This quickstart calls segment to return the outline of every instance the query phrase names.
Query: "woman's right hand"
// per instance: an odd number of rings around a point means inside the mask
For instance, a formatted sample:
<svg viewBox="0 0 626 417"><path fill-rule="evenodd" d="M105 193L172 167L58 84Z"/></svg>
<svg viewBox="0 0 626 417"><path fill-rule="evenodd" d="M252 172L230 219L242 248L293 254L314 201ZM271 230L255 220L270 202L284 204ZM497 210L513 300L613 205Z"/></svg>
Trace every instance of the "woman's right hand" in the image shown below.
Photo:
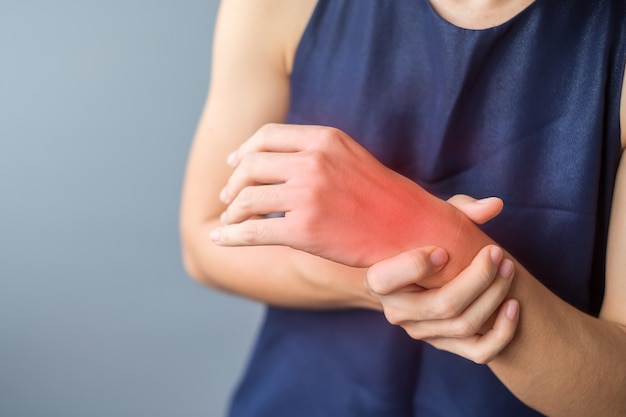
<svg viewBox="0 0 626 417"><path fill-rule="evenodd" d="M424 281L438 273L447 262L447 255L442 248L425 247L403 253L375 264L367 270L366 283L372 294L381 304L387 320L392 324L402 326L412 338L425 341L436 347L459 355L477 363L488 363L507 346L512 339L517 328L519 304L517 300L506 299L514 274L514 264L510 259L506 259L502 250L498 246L490 245L481 250L470 265L454 278L440 288L424 288Z"/></svg>
<svg viewBox="0 0 626 417"><path fill-rule="evenodd" d="M489 245L479 252L470 265L449 282L439 288L435 285L438 273L447 263L447 253L441 248L425 247L403 253L375 264L366 273L366 284L374 298L378 300L388 320L393 324L403 327L411 337L423 340L440 349L454 353L478 363L487 363L503 350L513 338L519 317L519 306L517 300L507 300L506 297L514 275L513 264L497 246ZM447 200L477 224L485 223L499 214L502 208L502 201L496 198L477 200L465 195L457 195Z"/></svg>
<svg viewBox="0 0 626 417"><path fill-rule="evenodd" d="M441 248L425 247L406 252L377 263L368 269L366 276L366 284L374 298L379 301L388 320L393 324L403 327L411 337L425 341L437 348L451 352L478 363L487 363L500 353L513 338L519 318L519 305L517 301L506 299L514 274L513 264L497 246L489 245L479 252L470 265L449 282L438 288L436 284L439 271L444 268L447 261L447 253ZM482 224L497 216L502 209L502 200L495 198L477 200L465 195L455 195L447 201L463 212L475 223Z"/></svg>

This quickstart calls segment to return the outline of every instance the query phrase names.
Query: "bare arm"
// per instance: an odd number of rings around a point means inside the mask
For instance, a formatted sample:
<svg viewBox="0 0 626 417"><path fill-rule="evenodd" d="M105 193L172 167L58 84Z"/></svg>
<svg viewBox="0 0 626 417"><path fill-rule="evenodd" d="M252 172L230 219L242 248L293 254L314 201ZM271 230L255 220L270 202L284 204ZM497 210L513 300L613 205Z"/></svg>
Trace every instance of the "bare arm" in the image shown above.
<svg viewBox="0 0 626 417"><path fill-rule="evenodd" d="M240 163L229 183L226 201L231 203L226 213L225 224L214 232L213 238L225 245L276 244L294 247L349 264L362 266L422 244L425 239L450 250L449 266L434 276L439 285L424 285L429 288L455 286L461 266L487 243L493 243L477 228L447 220L450 207L430 205L424 192L381 168L348 138L334 131L332 140L324 140L325 129L300 127L273 127L255 135L238 150ZM521 308L517 333L506 349L489 362L493 370L512 392L529 405L549 415L584 416L626 416L626 292L623 278L624 264L618 259L626 250L625 217L626 211L626 169L622 165L616 185L607 272L607 296L600 320L582 313L553 294L517 263L510 291L507 295L495 290L486 305L497 306L504 296L518 301L506 304L493 325L504 330L494 333L496 345L506 345L517 320L517 313L513 311L507 321L506 306ZM457 301L471 295L478 306L485 303L467 291L454 291L445 304L425 313L418 302L404 309L409 314L421 315L416 321L445 321L466 310ZM285 217L278 219L255 219L254 214L285 211ZM414 331L421 338L452 336L430 328L430 336ZM479 327L461 328L460 336L467 338L478 331ZM305 134L318 134L317 140L301 140ZM392 242L387 238L389 229L394 231ZM271 162L279 159L284 162L277 167ZM440 224L448 233L438 234ZM484 316L482 312L477 324L482 325ZM493 280L494 272L485 274ZM502 272L502 279L512 275ZM383 216L386 210L394 215ZM419 218L423 213L431 217ZM381 225L379 219L388 220Z"/></svg>
<svg viewBox="0 0 626 417"><path fill-rule="evenodd" d="M380 304L364 286L365 271L325 260L284 246L222 247L215 245L210 238L210 232L220 224L220 215L227 207L217 198L233 171L226 163L228 154L236 149L264 124L283 121L288 105L289 74L295 48L314 2L310 1L272 0L250 2L243 0L223 1L219 16L215 39L211 88L190 154L183 192L180 218L184 262L189 274L202 283L226 291L271 304L311 308L363 307L381 310ZM474 205L467 199L456 199L451 202L465 212L472 220L482 222L495 215L501 208L501 203L496 200L486 205ZM284 22L291 22L292 27L285 27Z"/></svg>
<svg viewBox="0 0 626 417"><path fill-rule="evenodd" d="M215 34L211 83L206 105L190 152L182 197L180 223L184 262L187 270L195 279L207 285L265 302L287 306L313 307L317 308L354 306L375 308L379 307L363 286L364 271L325 261L310 255L284 247L220 248L209 239L209 232L219 224L219 215L226 209L217 196L232 172L226 163L227 156L261 126L271 122L281 122L285 119L289 96L289 72L294 51L313 7L315 1L268 0L251 2L244 0L226 0L221 5Z"/></svg>
<svg viewBox="0 0 626 417"><path fill-rule="evenodd" d="M438 271L420 250L410 251L376 264L369 270L368 279L389 320L403 327L413 338L425 340L437 347L457 354L480 363L487 363L502 382L523 402L549 416L626 416L626 274L626 163L623 156L617 179L612 210L607 258L605 299L598 319L576 309L556 296L534 278L519 264L515 264L515 275L508 294L488 298L498 287L492 284L491 291L482 291L479 279L466 284L469 276L503 281L493 264L481 260L480 254L467 269L441 288L412 293L405 290L409 284L414 286ZM493 327L484 337L476 332L503 298L514 299L504 303ZM519 304L520 313L514 313L505 321L507 307L514 301ZM511 338L517 320L517 332Z"/></svg>
<svg viewBox="0 0 626 417"><path fill-rule="evenodd" d="M622 155L615 185L611 216L607 253L605 296L599 318L592 317L577 310L554 295L523 270L518 271L510 296L520 299L522 311L518 333L511 344L490 365L492 369L511 390L524 402L551 416L626 416L626 256L626 161L623 151L626 146L626 109L625 78L621 101Z"/></svg>
<svg viewBox="0 0 626 417"><path fill-rule="evenodd" d="M230 67L252 68L264 62L247 62L252 56L222 59L221 55L235 49L221 23L219 31L224 34L216 42L216 63L209 100L191 154L183 198L181 224L186 262L190 272L202 282L260 300L285 305L318 306L375 305L360 285L362 271L341 266L317 259L285 247L216 247L209 238L209 231L220 224L218 219L225 206L217 201L217 196L230 175L223 162L230 151L236 148L264 123L282 121L286 110L288 85L285 67L276 73L283 58L271 60L278 67L249 76L250 83L231 81ZM506 349L488 364L514 394L531 406L549 415L590 416L626 415L626 282L623 276L626 270L622 255L626 250L626 171L623 163L619 175L613 210L607 269L607 293L600 318L593 318L573 308L550 292L518 264L509 297L519 301L521 311L517 333ZM306 271L326 269L327 285L314 281ZM256 10L246 1L249 13L268 13ZM221 21L228 22L227 14L223 10ZM256 41L263 37L248 33ZM269 77L258 82L261 75Z"/></svg>
<svg viewBox="0 0 626 417"><path fill-rule="evenodd" d="M508 294L502 269L489 262L483 249L469 267L443 287L424 291L410 290L440 270L423 250L413 250L375 264L368 272L368 282L382 305L388 320L401 326L414 338L425 340L438 348L452 352L479 363L487 363L502 382L523 402L549 416L626 416L626 288L624 254L626 250L626 165L622 164L617 184L607 260L606 293L600 317L594 318L574 308L553 294L519 265L515 266L516 272ZM483 336L478 330L503 300L513 298L503 303L493 324ZM480 285L485 280L495 279L487 291Z"/></svg>
<svg viewBox="0 0 626 417"><path fill-rule="evenodd" d="M422 280L439 271L421 250L410 251L376 264L368 271L368 280L391 322L402 326L413 338L425 340L437 347L457 354L480 363L487 363L506 386L525 403L550 416L626 416L626 264L624 256L626 249L626 164L623 157L615 188L607 256L606 291L600 317L594 318L574 308L550 292L519 265L515 266L516 272L510 291L504 296L490 297L498 287L492 284L490 291L482 291L479 280L467 281L468 277L502 280L494 267L479 254L467 269L442 288L419 292L407 292L404 287L419 285ZM514 299L504 303L492 329L483 336L475 332L504 297ZM507 314L507 306L515 307L518 303L522 313ZM517 332L511 339L516 317L520 317Z"/></svg>
<svg viewBox="0 0 626 417"><path fill-rule="evenodd" d="M600 318L594 318L577 310L554 295L523 270L519 268L510 296L519 300L522 310L517 335L506 349L490 363L490 367L509 388L515 394L524 402L550 416L625 416L626 410L626 285L623 255L626 251L626 225L624 213L626 213L626 165L622 162L617 183L617 192L614 200L606 280L606 295Z"/></svg>

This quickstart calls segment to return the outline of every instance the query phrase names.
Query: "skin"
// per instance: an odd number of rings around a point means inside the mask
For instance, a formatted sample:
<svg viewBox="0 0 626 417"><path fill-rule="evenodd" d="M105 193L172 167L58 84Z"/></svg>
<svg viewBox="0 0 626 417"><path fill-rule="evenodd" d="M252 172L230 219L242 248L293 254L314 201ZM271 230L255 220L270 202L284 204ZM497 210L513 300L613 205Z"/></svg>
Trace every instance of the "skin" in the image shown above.
<svg viewBox="0 0 626 417"><path fill-rule="evenodd" d="M222 222L230 225L213 231L212 238L221 245L277 244L290 246L349 266L364 267L408 249L428 244L439 245L448 249L451 257L436 286L440 286L458 273L490 241L463 213L444 201L431 195L418 185L383 165L351 138L337 129L317 126L264 125L228 159L235 170L220 195L223 202L230 206L221 216ZM262 214L284 212L284 217L266 218L251 218Z"/></svg>
<svg viewBox="0 0 626 417"><path fill-rule="evenodd" d="M623 277L626 266L622 256L626 247L626 168L620 167L613 205L607 256L606 294L600 317L595 319L573 308L546 289L512 258L492 244L477 250L475 258L467 260L454 279L441 279L441 272L458 256L449 247L447 252L430 245L409 251L411 238L386 253L386 243L354 259L343 259L341 253L324 253L319 242L312 245L306 233L298 242L281 226L299 225L290 219L260 219L257 215L281 206L267 206L268 195L281 199L275 188L290 177L257 178L256 164L244 160L262 161L269 153L279 153L288 167L285 156L302 156L303 149L280 150L265 146L249 146L261 126L283 122L288 105L289 75L297 43L314 6L314 1L266 0L251 3L244 0L227 0L222 3L216 31L211 87L190 155L181 206L181 229L184 261L189 274L207 285L271 304L315 309L361 307L383 310L390 322L404 327L411 336L480 363L486 363L512 392L530 406L548 415L587 416L626 415L626 281ZM502 23L526 7L530 2L436 0L431 3L440 15L458 26L480 28ZM463 225L485 221L496 215L502 205L496 199L479 204L467 196L458 196L444 206L449 211L463 214ZM247 204L233 205L244 189L259 188L257 181L276 185L269 193L247 191ZM409 200L416 189L387 173L379 178L386 178L407 193L397 205ZM375 263L369 270L351 267L283 245L289 245L359 266ZM343 149L333 154L339 160L350 154ZM308 205L300 205L301 218L317 219L303 212ZM258 227L242 228L260 222L270 226L267 230ZM302 196L294 187L292 203ZM309 174L325 166L317 163ZM263 245L228 247L219 244L250 245ZM318 149L316 159L327 151ZM377 244L386 239L380 234Z"/></svg>

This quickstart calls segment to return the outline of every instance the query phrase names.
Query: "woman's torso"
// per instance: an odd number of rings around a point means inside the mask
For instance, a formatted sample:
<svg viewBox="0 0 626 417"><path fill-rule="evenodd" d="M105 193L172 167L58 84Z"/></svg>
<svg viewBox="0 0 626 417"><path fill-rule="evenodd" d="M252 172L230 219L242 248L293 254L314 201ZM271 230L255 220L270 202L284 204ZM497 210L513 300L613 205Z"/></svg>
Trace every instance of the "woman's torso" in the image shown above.
<svg viewBox="0 0 626 417"><path fill-rule="evenodd" d="M483 229L555 293L577 307L595 314L598 310L603 289L604 254L612 185L619 154L619 105L625 49L621 29L624 12L619 1L562 2L539 0L510 17L499 15L497 26L486 30L466 30L447 21L425 0L402 2L361 1L320 1L303 35L293 62L289 123L330 125L344 130L363 145L381 161L444 199L459 192L478 197L498 195L505 201L505 211ZM232 416L458 416L535 415L503 387L489 369L409 339L402 330L388 325L380 313L356 310L331 312L317 312L270 308L246 375L233 402Z"/></svg>

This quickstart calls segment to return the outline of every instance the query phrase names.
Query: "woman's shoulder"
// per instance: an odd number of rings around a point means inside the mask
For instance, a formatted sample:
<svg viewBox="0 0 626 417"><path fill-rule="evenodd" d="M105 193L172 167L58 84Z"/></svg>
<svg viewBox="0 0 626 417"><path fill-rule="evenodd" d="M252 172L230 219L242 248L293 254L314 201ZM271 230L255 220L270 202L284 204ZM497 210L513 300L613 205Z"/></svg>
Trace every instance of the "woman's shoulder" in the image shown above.
<svg viewBox="0 0 626 417"><path fill-rule="evenodd" d="M240 40L251 46L257 53L270 54L281 59L288 73L290 72L293 59L301 37L316 6L318 0L221 0L216 27L216 37L226 37Z"/></svg>

